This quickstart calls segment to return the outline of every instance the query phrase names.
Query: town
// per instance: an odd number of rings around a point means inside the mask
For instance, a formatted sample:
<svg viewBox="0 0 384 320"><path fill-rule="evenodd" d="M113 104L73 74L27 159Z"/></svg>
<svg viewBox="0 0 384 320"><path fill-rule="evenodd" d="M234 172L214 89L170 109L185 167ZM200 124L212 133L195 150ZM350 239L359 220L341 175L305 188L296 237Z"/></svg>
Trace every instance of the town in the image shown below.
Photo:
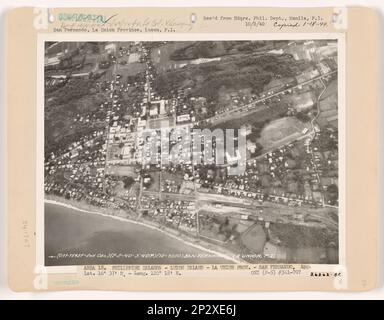
<svg viewBox="0 0 384 320"><path fill-rule="evenodd" d="M239 260L251 263L273 262L306 263L338 263L339 153L338 136L338 61L336 40L269 40L265 41L69 42L46 42L45 47L45 198L73 204L78 207L91 207L132 220L140 221L218 252L237 256ZM232 135L199 135L205 130L210 132L231 131Z"/></svg>

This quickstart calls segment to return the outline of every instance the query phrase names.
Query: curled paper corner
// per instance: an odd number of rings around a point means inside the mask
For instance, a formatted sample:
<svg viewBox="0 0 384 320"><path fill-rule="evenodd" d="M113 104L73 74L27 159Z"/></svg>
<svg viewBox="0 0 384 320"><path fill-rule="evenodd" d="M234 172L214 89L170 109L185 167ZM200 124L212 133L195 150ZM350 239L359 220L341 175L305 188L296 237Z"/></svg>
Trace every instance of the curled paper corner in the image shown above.
<svg viewBox="0 0 384 320"><path fill-rule="evenodd" d="M348 12L346 7L338 7L334 8L331 21L333 25L336 29L347 29L348 27L348 20L347 22L348 16Z"/></svg>

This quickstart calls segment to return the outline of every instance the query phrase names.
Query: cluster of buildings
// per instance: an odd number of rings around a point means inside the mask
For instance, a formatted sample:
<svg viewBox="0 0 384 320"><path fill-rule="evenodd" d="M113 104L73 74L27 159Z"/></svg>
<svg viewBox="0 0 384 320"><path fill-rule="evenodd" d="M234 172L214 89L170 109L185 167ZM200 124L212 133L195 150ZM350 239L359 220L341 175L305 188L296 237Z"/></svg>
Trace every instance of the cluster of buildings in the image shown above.
<svg viewBox="0 0 384 320"><path fill-rule="evenodd" d="M177 200L169 199L165 200L161 200L157 197L152 195L142 195L140 203L141 212L148 218L179 230L191 233L196 233L196 215L195 204L193 201Z"/></svg>
<svg viewBox="0 0 384 320"><path fill-rule="evenodd" d="M174 193L179 193L182 184L175 180L165 179L162 180L161 192Z"/></svg>
<svg viewBox="0 0 384 320"><path fill-rule="evenodd" d="M324 188L323 184L325 181L329 184L337 179L337 150L320 150L319 146L310 144L309 138L305 141L298 141L279 148L257 159L248 161L245 173L241 175L231 176L224 176L223 181L218 181L214 179L204 181L204 185L200 191L228 195L241 198L280 203L292 206L318 206L323 205L324 194ZM333 179L327 178L331 174Z"/></svg>
<svg viewBox="0 0 384 320"><path fill-rule="evenodd" d="M58 181L58 176L61 176L64 183L68 183L68 187L72 184L86 186L92 189L103 189L105 160L105 154L106 146L104 142L104 133L101 131L96 131L89 135L81 136L79 140L71 143L66 150L61 150L60 155L57 157L53 151L45 162L46 190L47 194L54 190L56 193L55 182L52 186L52 181ZM66 195L65 188L61 192Z"/></svg>
<svg viewBox="0 0 384 320"><path fill-rule="evenodd" d="M192 234L198 233L198 219L195 201L189 201L187 195L196 192L211 193L243 199L252 203L256 201L261 204L265 201L292 206L303 206L314 207L324 205L327 201L325 194L329 186L337 184L338 157L337 146L337 131L331 128L319 129L314 136L275 149L248 162L244 174L232 176L224 173L228 167L214 165L209 171L201 165L203 154L193 143L194 133L192 129L208 119L217 119L234 108L239 112L248 111L262 104L280 103L288 95L297 112L305 111L314 105L314 96L298 87L298 83L329 73L334 67L331 62L335 57L331 47L327 60L318 60L318 50L325 50L309 42L299 46L292 43L286 50L298 60L304 58L316 62L317 68L310 69L297 78L277 82L259 96L241 92L230 94L230 104L211 117L206 98L190 96L188 88L176 90L169 99L161 96L153 89L157 71L151 60L149 48L135 42L134 48L119 47L113 43L106 45L105 50L111 57L118 57L112 61L117 66L124 56L128 56L128 63L139 62L146 65L142 75L125 77L116 73L113 79L99 83L99 88L108 99L99 106L105 111L105 120L93 115L82 116L77 113L72 121L87 125L104 120L105 129L81 136L64 150L60 150L46 158L45 169L45 192L77 200L84 200L93 205L108 208L136 211L146 218ZM141 191L134 193L121 187L116 191L127 173L112 174L108 170L108 166L142 167L135 180L136 186L140 183ZM168 128L172 134L173 140L170 144L170 150L165 150L169 163L162 164L162 148L159 133L161 128ZM147 191L146 186L152 182L148 171L160 171L159 192ZM135 93L128 104L124 97L133 86ZM144 135L148 129L154 129L152 137ZM247 147L255 149L256 144L247 143ZM162 194L172 194L166 199L162 198ZM204 149L209 142L202 140ZM274 251L273 247L267 247L267 251Z"/></svg>

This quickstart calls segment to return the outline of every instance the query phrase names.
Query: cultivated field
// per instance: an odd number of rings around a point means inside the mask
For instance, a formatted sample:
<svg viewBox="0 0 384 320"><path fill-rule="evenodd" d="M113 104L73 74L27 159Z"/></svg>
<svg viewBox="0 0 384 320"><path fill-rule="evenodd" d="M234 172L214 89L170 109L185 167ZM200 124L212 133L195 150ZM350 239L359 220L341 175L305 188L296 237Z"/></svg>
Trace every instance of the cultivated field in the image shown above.
<svg viewBox="0 0 384 320"><path fill-rule="evenodd" d="M337 81L335 80L328 85L326 90L322 96L319 103L320 109L320 114L317 122L318 122L321 127L324 127L330 125L337 127L338 102L337 89Z"/></svg>

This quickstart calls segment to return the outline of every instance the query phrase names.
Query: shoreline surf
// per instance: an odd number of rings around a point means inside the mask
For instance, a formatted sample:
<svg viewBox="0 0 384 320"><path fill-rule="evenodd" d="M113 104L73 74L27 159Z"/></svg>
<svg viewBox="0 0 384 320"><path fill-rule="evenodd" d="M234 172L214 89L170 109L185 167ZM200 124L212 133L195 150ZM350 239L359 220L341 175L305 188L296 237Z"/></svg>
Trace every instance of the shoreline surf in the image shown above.
<svg viewBox="0 0 384 320"><path fill-rule="evenodd" d="M216 257L226 260L230 263L240 263L240 261L234 258L223 253L212 250L195 243L193 243L182 238L172 234L162 229L155 226L131 219L107 214L98 211L90 210L86 210L73 205L58 201L49 199L45 199L43 204L47 204L54 205L64 207L68 209L74 210L74 212L90 214L119 221L128 223L132 225L138 225L144 227L153 231L159 232L163 235L171 239L176 240L182 242L182 244L195 249L211 254Z"/></svg>

